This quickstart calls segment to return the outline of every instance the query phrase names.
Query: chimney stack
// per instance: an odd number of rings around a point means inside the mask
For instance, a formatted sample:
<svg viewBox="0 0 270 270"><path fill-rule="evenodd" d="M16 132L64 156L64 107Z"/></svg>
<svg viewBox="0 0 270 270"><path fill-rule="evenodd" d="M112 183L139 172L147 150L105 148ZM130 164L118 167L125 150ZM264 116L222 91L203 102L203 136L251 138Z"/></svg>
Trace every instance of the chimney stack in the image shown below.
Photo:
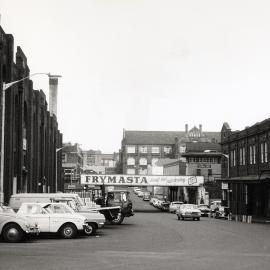
<svg viewBox="0 0 270 270"><path fill-rule="evenodd" d="M187 136L188 133L188 124L185 124L185 132Z"/></svg>
<svg viewBox="0 0 270 270"><path fill-rule="evenodd" d="M57 118L57 97L58 91L58 78L62 76L59 75L49 75L49 108L50 116L51 116L55 115Z"/></svg>

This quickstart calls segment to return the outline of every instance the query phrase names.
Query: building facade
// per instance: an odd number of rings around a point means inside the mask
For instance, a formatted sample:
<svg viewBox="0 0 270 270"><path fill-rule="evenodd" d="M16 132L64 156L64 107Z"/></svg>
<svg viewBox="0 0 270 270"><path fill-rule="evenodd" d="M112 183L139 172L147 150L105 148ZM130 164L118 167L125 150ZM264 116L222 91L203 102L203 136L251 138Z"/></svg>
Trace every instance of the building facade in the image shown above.
<svg viewBox="0 0 270 270"><path fill-rule="evenodd" d="M270 218L270 165L269 161L270 127L270 120L267 119L243 130L233 132L227 123L224 123L221 133L221 140L222 152L227 158L223 159L222 166L222 177L223 199L232 212L233 216L251 216L254 218Z"/></svg>
<svg viewBox="0 0 270 270"><path fill-rule="evenodd" d="M32 81L27 77L31 74L27 64L27 59L20 47L17 47L15 58L17 62L13 63L14 53L14 40L12 35L6 34L0 26L0 81L1 89L3 89L3 83L13 82L22 79L24 79L5 90L5 113L4 126L1 125L1 129L4 128L4 180L3 184L4 198L4 202L8 202L10 196L15 193L22 192L55 192L57 185L58 190L63 190L63 183L61 179L61 157L57 157L56 153L56 149L62 146L62 135L58 129L58 124L55 116L51 116L47 108L48 106L45 95L42 91L34 90ZM3 100L1 94L1 115L2 113Z"/></svg>
<svg viewBox="0 0 270 270"><path fill-rule="evenodd" d="M126 174L132 174L145 175L152 171L151 168L161 159L167 158L174 159L179 159L185 162L185 158L181 155L186 152L186 146L188 142L209 142L216 143L220 142L220 132L206 132L202 130L202 125L199 125L199 128L195 127L189 130L187 124L185 127L185 131L130 131L124 130L120 153L120 161L121 173Z"/></svg>
<svg viewBox="0 0 270 270"><path fill-rule="evenodd" d="M81 172L82 174L83 166L83 154L82 150L79 145L79 144L75 143L75 144L68 143L64 143L63 146L62 151L62 168L64 183L67 185L73 185L80 184Z"/></svg>

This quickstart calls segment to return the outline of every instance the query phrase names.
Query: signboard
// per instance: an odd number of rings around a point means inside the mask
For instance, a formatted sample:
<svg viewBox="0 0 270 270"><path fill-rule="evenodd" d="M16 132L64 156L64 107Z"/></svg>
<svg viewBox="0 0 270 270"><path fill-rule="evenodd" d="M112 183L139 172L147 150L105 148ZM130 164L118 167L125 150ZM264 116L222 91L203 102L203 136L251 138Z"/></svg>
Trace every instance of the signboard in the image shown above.
<svg viewBox="0 0 270 270"><path fill-rule="evenodd" d="M81 174L81 184L99 185L120 186L198 186L204 183L204 176L166 176L132 175L91 175Z"/></svg>

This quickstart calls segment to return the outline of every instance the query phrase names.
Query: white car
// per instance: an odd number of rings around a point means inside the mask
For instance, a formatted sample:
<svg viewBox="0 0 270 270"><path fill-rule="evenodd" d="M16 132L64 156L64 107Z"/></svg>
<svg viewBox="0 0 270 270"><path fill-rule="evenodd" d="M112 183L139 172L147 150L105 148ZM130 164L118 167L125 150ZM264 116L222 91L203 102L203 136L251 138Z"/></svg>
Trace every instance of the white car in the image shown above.
<svg viewBox="0 0 270 270"><path fill-rule="evenodd" d="M34 223L30 220L23 216L18 216L10 207L0 206L0 235L3 236L4 240L7 242L13 242L11 243L19 242L23 240L24 236L32 234L38 234L39 232L39 228L37 223Z"/></svg>
<svg viewBox="0 0 270 270"><path fill-rule="evenodd" d="M194 220L198 220L199 222L201 215L201 211L199 210L197 205L191 204L183 204L176 210L176 214L179 221L180 219L184 220L186 218L190 218Z"/></svg>
<svg viewBox="0 0 270 270"><path fill-rule="evenodd" d="M59 233L62 238L68 239L76 237L78 232L83 231L88 229L88 226L86 222L86 218L80 214L76 214L70 207L65 204L59 203L23 203L19 209L17 213L19 216L23 216L29 218L33 221L39 223L40 233Z"/></svg>
<svg viewBox="0 0 270 270"><path fill-rule="evenodd" d="M169 212L172 213L176 213L177 208L179 208L182 203L183 205L183 202L179 201L174 201L170 203L169 208Z"/></svg>

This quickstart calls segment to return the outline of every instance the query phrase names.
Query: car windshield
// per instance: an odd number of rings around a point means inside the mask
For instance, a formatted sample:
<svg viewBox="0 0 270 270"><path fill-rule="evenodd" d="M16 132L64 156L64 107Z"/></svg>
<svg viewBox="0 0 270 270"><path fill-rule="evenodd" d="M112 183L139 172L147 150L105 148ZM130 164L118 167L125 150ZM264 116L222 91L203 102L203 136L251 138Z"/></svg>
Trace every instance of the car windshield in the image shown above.
<svg viewBox="0 0 270 270"><path fill-rule="evenodd" d="M44 207L49 212L55 214L73 214L74 212L75 211L66 205L62 204L56 204L52 205L50 204Z"/></svg>
<svg viewBox="0 0 270 270"><path fill-rule="evenodd" d="M22 214L44 214L49 212L45 210L41 205L35 204L23 204L19 210L18 213L20 214L24 213Z"/></svg>
<svg viewBox="0 0 270 270"><path fill-rule="evenodd" d="M198 209L198 206L197 205L187 204L185 205L180 206L183 208L181 209Z"/></svg>

